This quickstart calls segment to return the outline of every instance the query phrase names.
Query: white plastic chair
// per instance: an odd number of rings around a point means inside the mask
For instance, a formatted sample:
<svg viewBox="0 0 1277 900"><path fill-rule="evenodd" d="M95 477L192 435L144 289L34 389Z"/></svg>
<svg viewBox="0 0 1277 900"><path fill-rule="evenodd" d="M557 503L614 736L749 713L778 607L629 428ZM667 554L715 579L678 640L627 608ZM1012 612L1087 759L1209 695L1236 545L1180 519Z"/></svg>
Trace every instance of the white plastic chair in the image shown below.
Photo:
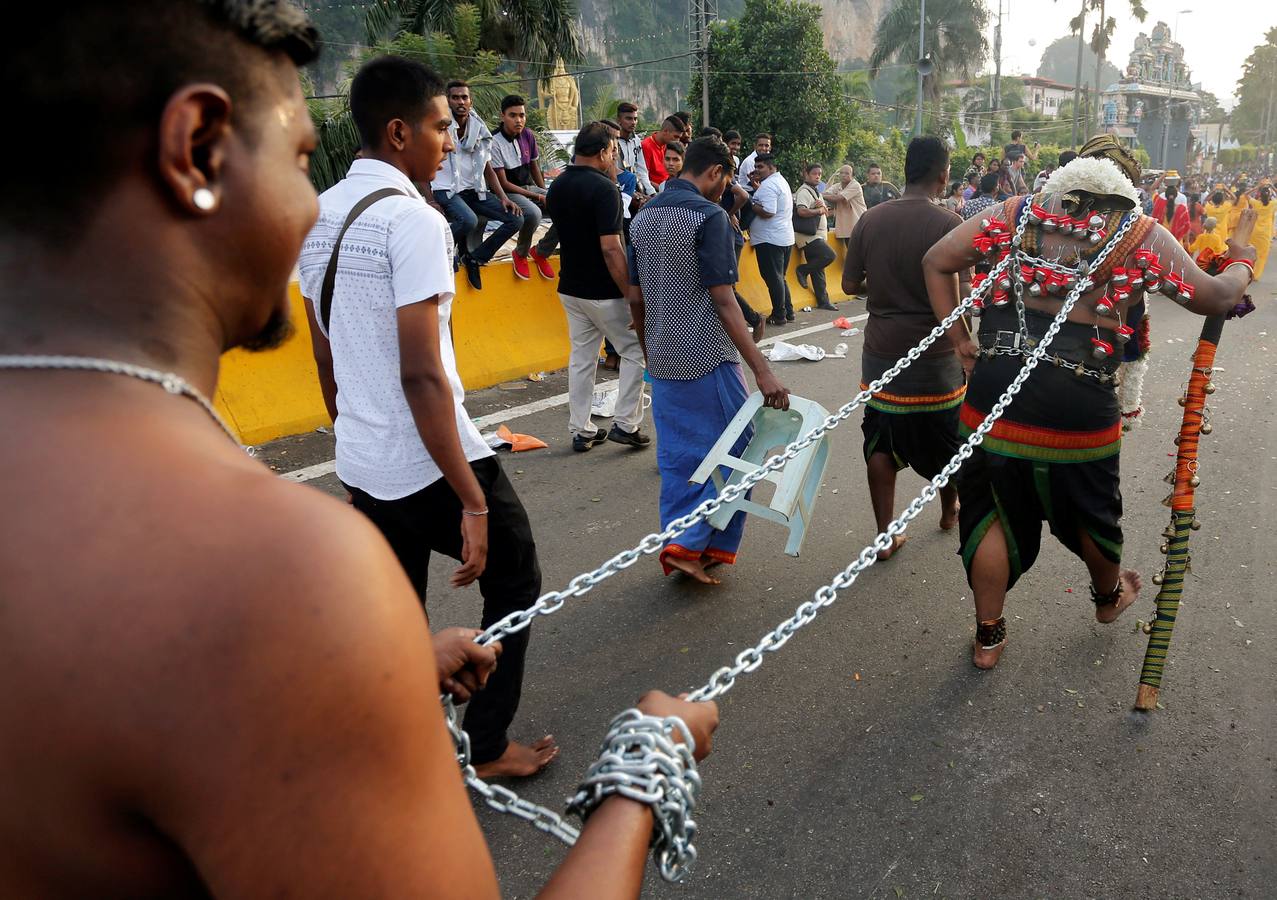
<svg viewBox="0 0 1277 900"><path fill-rule="evenodd" d="M725 486L739 483L747 475L761 468L773 450L780 450L823 422L830 415L819 403L791 394L789 411L782 411L763 407L762 393L755 392L746 401L690 479L692 483L702 484L711 478L721 494ZM763 478L776 486L769 504L763 505L743 496L725 505L707 520L712 527L723 530L736 513L743 511L786 525L790 531L784 553L798 557L828 460L829 435L802 450L779 471L769 473ZM752 424L753 436L740 456L733 456L730 451ZM722 469L730 470L724 481Z"/></svg>

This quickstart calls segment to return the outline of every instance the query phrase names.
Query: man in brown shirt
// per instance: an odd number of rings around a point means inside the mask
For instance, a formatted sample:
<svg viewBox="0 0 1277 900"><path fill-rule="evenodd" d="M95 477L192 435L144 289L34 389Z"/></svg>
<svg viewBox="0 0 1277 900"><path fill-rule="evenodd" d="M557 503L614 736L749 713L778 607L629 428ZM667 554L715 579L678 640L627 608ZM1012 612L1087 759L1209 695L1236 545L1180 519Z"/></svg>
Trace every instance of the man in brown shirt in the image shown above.
<svg viewBox="0 0 1277 900"><path fill-rule="evenodd" d="M869 313L862 359L862 389L867 387L924 338L937 324L930 303L921 264L927 250L963 220L934 202L947 186L950 162L948 148L936 137L924 137L911 140L906 157L906 187L902 198L874 206L861 217L850 237L842 282L843 291L854 296L870 285ZM959 448L958 414L965 392L964 369L951 344L940 340L868 401L862 426L869 490L879 533L885 530L893 517L896 472L908 466L927 479L933 478ZM957 490L951 486L941 489L942 512L940 527L947 530L957 524ZM906 539L898 535L892 548L879 556L888 559Z"/></svg>

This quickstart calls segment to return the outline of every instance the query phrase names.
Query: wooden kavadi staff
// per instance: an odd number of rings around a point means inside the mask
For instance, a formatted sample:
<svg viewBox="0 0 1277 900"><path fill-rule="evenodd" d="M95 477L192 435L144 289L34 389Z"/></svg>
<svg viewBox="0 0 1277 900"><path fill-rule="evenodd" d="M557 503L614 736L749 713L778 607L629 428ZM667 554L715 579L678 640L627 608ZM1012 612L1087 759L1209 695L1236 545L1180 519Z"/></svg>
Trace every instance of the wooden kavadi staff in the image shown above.
<svg viewBox="0 0 1277 900"><path fill-rule="evenodd" d="M1208 317L1204 323L1193 359L1193 366L1186 393L1179 401L1184 410L1180 430L1175 442L1177 446L1175 468L1168 478L1174 485L1171 495L1163 502L1172 509L1170 524L1162 534L1166 541L1160 548L1167 558L1164 570L1151 578L1158 587L1155 618L1143 626L1149 640L1142 668L1135 706L1137 710L1150 711L1156 708L1170 641L1180 604L1185 574L1192 569L1188 547L1190 534L1201 526L1196 518L1195 491L1200 482L1197 472L1200 435L1210 435L1213 428L1205 416L1206 397L1216 390L1211 379L1215 357L1225 319L1244 315L1255 308L1247 295L1229 314Z"/></svg>

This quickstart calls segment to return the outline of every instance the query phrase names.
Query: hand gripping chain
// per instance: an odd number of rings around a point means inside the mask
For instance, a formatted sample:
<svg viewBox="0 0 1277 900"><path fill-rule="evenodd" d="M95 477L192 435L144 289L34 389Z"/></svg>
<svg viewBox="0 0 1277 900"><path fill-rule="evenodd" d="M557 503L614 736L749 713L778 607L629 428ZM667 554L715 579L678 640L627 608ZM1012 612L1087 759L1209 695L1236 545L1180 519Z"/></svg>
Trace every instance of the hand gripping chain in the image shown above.
<svg viewBox="0 0 1277 900"><path fill-rule="evenodd" d="M720 668L687 699L694 702L715 699L733 688L737 677L761 667L764 653L776 651L834 601L879 557L948 483L1010 405L1048 349L1079 298L1093 286L1087 273L1098 269L1139 218L1131 214L1094 259L1077 268L1078 280L1036 348L981 424L945 466L899 516L862 551L856 560L795 610L795 614L737 656L734 665ZM1014 261L1016 254L1007 254L978 288L889 370L822 423L733 487L729 486L688 515L673 521L661 534L650 534L631 550L623 551L595 570L574 577L565 590L544 594L534 605L498 621L475 640L482 645L523 629L537 616L555 613L569 597L579 596L693 526L795 456L797 452L830 431L904 370L953 325ZM445 716L467 784L483 796L492 809L516 815L571 846L580 833L553 811L524 800L504 787L488 784L477 776L470 761L469 737L458 725L454 703L444 697ZM679 818L670 819L653 803L661 834L653 836L665 880L682 880L697 853L690 842L696 825L685 817L694 805L700 782L688 750L688 768L696 784ZM616 718L604 744L605 756L595 763L569 808L578 809L584 795L594 791L592 775L614 784L612 771L630 776L621 769L596 771L606 760L606 752L629 716L639 716L637 710L628 710ZM680 820L691 827L681 842L670 822ZM1018 222L1015 245L1017 249L1027 218L1027 203Z"/></svg>
<svg viewBox="0 0 1277 900"><path fill-rule="evenodd" d="M694 741L684 722L678 717L661 718L644 715L638 709L628 709L613 719L598 758L588 771L578 791L569 801L568 812L579 815L583 821L609 796L617 794L650 806L655 819L652 841L661 875L666 881L677 882L683 879L696 859L696 851L692 843L697 826L690 816L700 795L701 783L694 757ZM678 732L682 742L674 741L674 732Z"/></svg>

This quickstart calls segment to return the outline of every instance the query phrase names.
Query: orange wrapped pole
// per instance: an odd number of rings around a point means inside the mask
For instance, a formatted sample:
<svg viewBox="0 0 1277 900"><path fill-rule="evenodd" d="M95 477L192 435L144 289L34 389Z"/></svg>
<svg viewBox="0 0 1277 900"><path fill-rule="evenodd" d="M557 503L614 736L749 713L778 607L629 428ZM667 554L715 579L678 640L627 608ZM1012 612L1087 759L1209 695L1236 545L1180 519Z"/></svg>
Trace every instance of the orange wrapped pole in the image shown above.
<svg viewBox="0 0 1277 900"><path fill-rule="evenodd" d="M1193 359L1193 367L1185 397L1180 400L1184 410L1178 438L1173 491L1167 501L1173 512L1170 525L1163 535L1167 540L1162 549L1168 558L1163 572L1153 577L1153 583L1159 586L1154 621L1145 626L1149 636L1135 704L1137 710L1149 711L1156 708L1170 641L1181 599L1185 575L1190 565L1188 546L1190 533L1198 527L1195 515L1195 490L1199 482L1197 474L1199 440L1203 433L1209 434L1210 426L1204 423L1205 398L1215 390L1211 380L1213 365L1225 318L1221 315L1209 317L1204 324Z"/></svg>

